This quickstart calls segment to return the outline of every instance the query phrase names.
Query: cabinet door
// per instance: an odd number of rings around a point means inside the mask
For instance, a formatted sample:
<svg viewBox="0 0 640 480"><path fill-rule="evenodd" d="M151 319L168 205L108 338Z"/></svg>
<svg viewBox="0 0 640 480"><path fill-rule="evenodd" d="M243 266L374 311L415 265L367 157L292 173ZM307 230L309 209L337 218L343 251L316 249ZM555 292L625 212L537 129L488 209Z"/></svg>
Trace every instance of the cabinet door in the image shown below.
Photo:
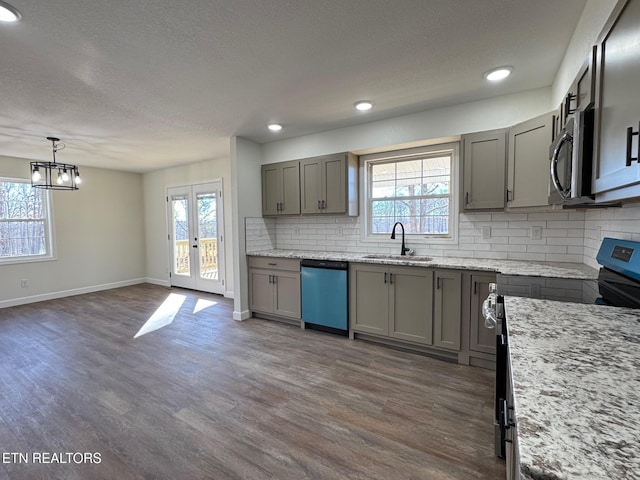
<svg viewBox="0 0 640 480"><path fill-rule="evenodd" d="M281 205L280 214L300 214L300 185L299 162L297 161L281 163Z"/></svg>
<svg viewBox="0 0 640 480"><path fill-rule="evenodd" d="M596 74L598 78L596 101L596 119L597 163L595 175L595 192L598 193L630 186L640 183L640 167L637 161L627 166L627 128L632 127L634 132L638 130L640 119L640 97L637 93L637 87L640 82L640 39L638 32L640 21L640 0L631 0L626 3L620 3L621 8L616 8L608 24L610 26L600 44ZM630 137L631 143L631 157L638 158L638 134ZM639 187L634 195L640 195Z"/></svg>
<svg viewBox="0 0 640 480"><path fill-rule="evenodd" d="M483 132L464 136L463 171L463 182L464 188L462 202L464 211L495 209L503 209L505 205L506 138L506 130Z"/></svg>
<svg viewBox="0 0 640 480"><path fill-rule="evenodd" d="M249 269L249 302L251 310L266 313L274 313L274 303L273 272L268 270L256 269Z"/></svg>
<svg viewBox="0 0 640 480"><path fill-rule="evenodd" d="M322 163L320 159L308 159L300 162L300 175L301 197L301 213L306 214L321 213L321 208L320 203L322 199L321 187L322 183Z"/></svg>
<svg viewBox="0 0 640 480"><path fill-rule="evenodd" d="M262 165L262 211L263 215L276 215L279 213L280 191L280 180L281 170L277 164Z"/></svg>
<svg viewBox="0 0 640 480"><path fill-rule="evenodd" d="M323 179L322 183L323 189L323 194L322 199L324 202L322 212L331 214L346 213L346 159L344 155L326 158L322 162L322 169Z"/></svg>
<svg viewBox="0 0 640 480"><path fill-rule="evenodd" d="M485 327L484 320L482 313L482 304L489 294L489 283L495 283L496 279L495 276L476 274L471 274L471 301L470 330L470 350L492 354L496 354L496 330Z"/></svg>
<svg viewBox="0 0 640 480"><path fill-rule="evenodd" d="M544 206L548 205L549 187L549 147L552 141L553 131L553 112L532 119L517 125L509 129L508 156L508 171L507 207L521 207Z"/></svg>
<svg viewBox="0 0 640 480"><path fill-rule="evenodd" d="M297 319L301 319L301 298L300 273L274 272L274 285L275 289L274 302L274 314Z"/></svg>
<svg viewBox="0 0 640 480"><path fill-rule="evenodd" d="M389 331L388 313L389 311L388 272L386 267L360 264L351 264L349 273L350 317L351 328L355 331L384 335L388 335Z"/></svg>
<svg viewBox="0 0 640 480"><path fill-rule="evenodd" d="M461 294L461 280L462 276L461 272L442 270L436 270L434 274L435 276L435 284L433 304L434 304L434 332L433 345L440 347L458 351L460 350L461 304L462 299Z"/></svg>
<svg viewBox="0 0 640 480"><path fill-rule="evenodd" d="M430 345L432 341L433 316L432 312L433 270L416 267L392 267L389 272L390 295L389 314L389 337Z"/></svg>

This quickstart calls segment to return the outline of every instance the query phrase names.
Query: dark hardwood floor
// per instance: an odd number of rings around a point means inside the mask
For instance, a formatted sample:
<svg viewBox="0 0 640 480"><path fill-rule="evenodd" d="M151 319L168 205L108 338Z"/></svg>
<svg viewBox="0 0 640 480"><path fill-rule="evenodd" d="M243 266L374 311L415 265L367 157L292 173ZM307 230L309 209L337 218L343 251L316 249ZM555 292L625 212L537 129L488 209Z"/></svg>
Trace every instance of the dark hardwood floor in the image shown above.
<svg viewBox="0 0 640 480"><path fill-rule="evenodd" d="M257 319L240 322L232 321L232 302L219 296L149 285L139 285L0 310L0 478L17 479L382 479L386 480L505 479L503 462L493 457L492 394L493 372L449 363L364 342ZM171 292L187 296L172 324L137 338L133 336ZM101 463L75 463L72 453L97 453ZM71 463L42 463L40 458L54 461L53 454ZM25 453L28 463L18 461L17 453ZM202 309L202 300L217 302Z"/></svg>

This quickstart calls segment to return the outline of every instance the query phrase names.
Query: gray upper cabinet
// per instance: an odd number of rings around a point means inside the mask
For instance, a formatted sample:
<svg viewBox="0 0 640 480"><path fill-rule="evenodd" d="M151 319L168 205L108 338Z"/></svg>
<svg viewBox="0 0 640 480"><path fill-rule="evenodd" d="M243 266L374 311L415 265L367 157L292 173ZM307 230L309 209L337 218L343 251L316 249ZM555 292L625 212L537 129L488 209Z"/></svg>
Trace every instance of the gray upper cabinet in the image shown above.
<svg viewBox="0 0 640 480"><path fill-rule="evenodd" d="M509 128L507 175L508 173L507 192L507 207L532 207L548 205L549 187L549 146L552 142L554 122L554 113L548 113Z"/></svg>
<svg viewBox="0 0 640 480"><path fill-rule="evenodd" d="M460 350L462 302L462 275L460 271L439 270L435 270L435 285L433 299L433 328L434 332L433 341L433 345L439 347L454 350Z"/></svg>
<svg viewBox="0 0 640 480"><path fill-rule="evenodd" d="M357 157L349 153L342 153L333 155L300 160L301 214L347 214L353 216L357 215L358 180L357 175Z"/></svg>
<svg viewBox="0 0 640 480"><path fill-rule="evenodd" d="M499 130L471 134L463 136L463 179L462 200L463 211L501 209L505 208L505 182L506 160L506 130Z"/></svg>
<svg viewBox="0 0 640 480"><path fill-rule="evenodd" d="M264 216L275 215L300 214L300 182L299 178L300 166L299 161L286 162L262 165L262 210Z"/></svg>
<svg viewBox="0 0 640 480"><path fill-rule="evenodd" d="M640 24L640 0L630 0L618 3L604 29L598 48L596 68L596 134L594 184L597 201L621 200L640 196L640 165L638 161L638 149L640 121L640 96L637 91L640 83L640 45L638 39L638 32Z"/></svg>

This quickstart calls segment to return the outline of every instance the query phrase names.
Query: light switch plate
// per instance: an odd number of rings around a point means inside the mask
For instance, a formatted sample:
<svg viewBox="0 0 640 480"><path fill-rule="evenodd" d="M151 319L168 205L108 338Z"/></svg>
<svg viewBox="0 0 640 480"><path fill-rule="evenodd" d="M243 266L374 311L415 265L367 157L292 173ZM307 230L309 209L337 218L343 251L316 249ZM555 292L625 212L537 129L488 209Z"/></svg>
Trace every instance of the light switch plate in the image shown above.
<svg viewBox="0 0 640 480"><path fill-rule="evenodd" d="M533 239L540 240L542 237L542 227L540 226L535 226L531 227L531 238Z"/></svg>

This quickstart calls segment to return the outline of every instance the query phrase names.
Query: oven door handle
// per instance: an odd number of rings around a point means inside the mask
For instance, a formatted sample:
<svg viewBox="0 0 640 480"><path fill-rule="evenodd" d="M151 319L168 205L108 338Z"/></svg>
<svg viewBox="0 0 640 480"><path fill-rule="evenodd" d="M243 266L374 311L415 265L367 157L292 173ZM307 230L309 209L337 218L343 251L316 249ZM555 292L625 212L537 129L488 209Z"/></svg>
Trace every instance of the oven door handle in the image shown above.
<svg viewBox="0 0 640 480"><path fill-rule="evenodd" d="M563 187L558 175L558 162L561 149L564 144L568 142L573 142L573 135L568 131L565 130L554 149L551 157L550 170L550 176L554 187L559 194L564 200L570 197L570 188Z"/></svg>

